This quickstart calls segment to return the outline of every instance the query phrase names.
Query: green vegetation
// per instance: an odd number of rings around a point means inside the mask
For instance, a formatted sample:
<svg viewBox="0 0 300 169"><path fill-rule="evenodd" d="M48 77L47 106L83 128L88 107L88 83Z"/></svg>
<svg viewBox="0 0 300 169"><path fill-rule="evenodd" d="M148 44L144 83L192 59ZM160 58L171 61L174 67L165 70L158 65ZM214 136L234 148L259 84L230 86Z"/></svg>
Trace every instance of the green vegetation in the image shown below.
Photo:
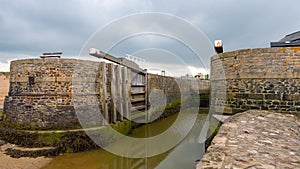
<svg viewBox="0 0 300 169"><path fill-rule="evenodd" d="M217 123L211 122L209 128L209 135L208 133L209 138L207 138L205 144L205 145L206 150L211 143L213 139L217 134L221 126L219 123Z"/></svg>
<svg viewBox="0 0 300 169"><path fill-rule="evenodd" d="M209 112L209 108L199 108L198 113L199 114L208 114Z"/></svg>
<svg viewBox="0 0 300 169"><path fill-rule="evenodd" d="M211 123L209 127L209 131L212 133L217 133L220 128L220 125L215 123Z"/></svg>
<svg viewBox="0 0 300 169"><path fill-rule="evenodd" d="M114 142L120 138L117 137L121 135L117 135L113 132L117 131L118 132L123 135L127 135L131 132L132 128L131 122L127 120L122 121L124 122L118 122L115 124L110 124L110 127L114 130L116 131L113 131L111 129L107 128L104 129L105 136L108 136L106 142L109 143L110 143Z"/></svg>
<svg viewBox="0 0 300 169"><path fill-rule="evenodd" d="M209 80L209 74L206 74L204 79L207 80Z"/></svg>
<svg viewBox="0 0 300 169"><path fill-rule="evenodd" d="M0 127L5 127L21 130L25 130L36 131L41 130L45 131L54 130L69 130L82 129L81 125L79 124L71 126L69 126L63 127L65 126L59 127L49 127L45 129L46 128L42 128L38 126L28 125L21 125L14 123L6 121L0 121ZM3 117L4 120L6 118L6 114L2 113L0 112L0 116L1 118L1 114Z"/></svg>
<svg viewBox="0 0 300 169"><path fill-rule="evenodd" d="M120 136L124 135L128 135L131 131L133 129L131 121L125 120L123 122L119 121L115 124L111 123L110 126L112 128L106 127L108 126L103 126L96 129L91 129L93 130L88 131L89 135L94 135L98 136L99 134L103 136L101 139L103 139L102 142L103 144L112 143L118 140ZM115 133L116 131L121 134L117 134Z"/></svg>
<svg viewBox="0 0 300 169"><path fill-rule="evenodd" d="M7 119L6 118L6 114L1 111L0 112L0 121L3 120Z"/></svg>
<svg viewBox="0 0 300 169"><path fill-rule="evenodd" d="M112 124L111 127L115 130L122 134L126 135L130 133L132 126L131 127L131 122L127 120L126 120L122 122L117 122L116 124Z"/></svg>
<svg viewBox="0 0 300 169"><path fill-rule="evenodd" d="M37 141L41 141L49 144L53 144L57 142L61 141L61 135L62 134L58 133L52 132L54 133L38 133L38 136Z"/></svg>
<svg viewBox="0 0 300 169"><path fill-rule="evenodd" d="M5 121L1 121L3 122L0 122L0 127L4 127L11 128L19 130L39 130L39 127L37 126L33 126L27 125L23 126L25 125L20 125L18 124ZM4 120L6 118L6 114L4 114L3 116Z"/></svg>
<svg viewBox="0 0 300 169"><path fill-rule="evenodd" d="M201 94L200 97L200 99L209 99L209 94Z"/></svg>
<svg viewBox="0 0 300 169"><path fill-rule="evenodd" d="M174 106L181 104L181 102L182 102L180 98L173 100L170 105L171 107Z"/></svg>
<svg viewBox="0 0 300 169"><path fill-rule="evenodd" d="M65 153L73 153L74 152L73 148L72 148L68 146L67 146L65 151L67 152Z"/></svg>
<svg viewBox="0 0 300 169"><path fill-rule="evenodd" d="M181 99L179 98L174 100L171 102L171 103L164 106L158 107L157 110L160 110L169 109L173 107L181 104Z"/></svg>

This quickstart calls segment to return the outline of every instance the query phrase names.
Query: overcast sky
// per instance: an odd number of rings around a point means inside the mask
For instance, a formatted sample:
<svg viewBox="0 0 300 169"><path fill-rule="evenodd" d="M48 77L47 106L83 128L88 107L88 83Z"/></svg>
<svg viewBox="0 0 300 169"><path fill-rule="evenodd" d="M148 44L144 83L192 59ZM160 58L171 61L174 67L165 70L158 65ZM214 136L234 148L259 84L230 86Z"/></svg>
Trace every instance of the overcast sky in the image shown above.
<svg viewBox="0 0 300 169"><path fill-rule="evenodd" d="M152 12L167 13L184 19L188 22L194 25L205 34L212 43L217 39L222 39L224 46L224 50L228 51L246 48L269 47L270 41L278 41L287 34L300 30L300 1L296 0L194 0L187 1L177 0L98 0L69 0L65 1L57 0L0 0L0 71L9 71L9 61L21 58L30 58L40 56L43 52L56 51L64 51L63 57L77 57L80 51L89 38L98 30L106 25L123 17L139 13ZM124 55L125 49L118 51L120 48L116 47L112 54ZM129 50L135 48L130 48L127 53L133 54L146 53ZM191 65L195 68L201 70L201 66ZM172 48L171 44L166 49ZM164 40L157 37L157 40ZM151 45L146 47L151 48Z"/></svg>

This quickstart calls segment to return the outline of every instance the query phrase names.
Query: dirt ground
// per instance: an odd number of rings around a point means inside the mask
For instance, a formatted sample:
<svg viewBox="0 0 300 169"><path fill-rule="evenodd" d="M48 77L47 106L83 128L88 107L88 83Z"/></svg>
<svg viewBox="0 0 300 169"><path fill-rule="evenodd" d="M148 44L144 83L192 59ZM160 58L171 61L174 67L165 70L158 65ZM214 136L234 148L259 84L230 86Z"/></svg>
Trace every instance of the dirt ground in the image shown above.
<svg viewBox="0 0 300 169"><path fill-rule="evenodd" d="M11 144L5 144L1 146L0 147L0 169L38 169L44 166L50 162L51 160L51 158L40 157L36 158L30 158L26 157L18 158L13 158L5 154L4 153L5 149L15 146Z"/></svg>

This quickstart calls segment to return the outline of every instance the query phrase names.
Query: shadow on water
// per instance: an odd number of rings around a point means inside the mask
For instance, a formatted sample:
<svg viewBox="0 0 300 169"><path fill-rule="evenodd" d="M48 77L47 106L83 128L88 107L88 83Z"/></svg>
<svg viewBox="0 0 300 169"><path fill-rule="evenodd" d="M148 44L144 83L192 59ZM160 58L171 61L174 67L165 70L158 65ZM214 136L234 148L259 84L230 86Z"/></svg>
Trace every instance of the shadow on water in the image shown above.
<svg viewBox="0 0 300 169"><path fill-rule="evenodd" d="M138 168L145 169L180 169L184 168L187 169L191 168L192 169L195 167L196 163L195 161L199 160L203 155L205 151L205 147L204 143L199 143L199 138L201 131L203 125L206 119L207 115L206 113L202 114L201 112L198 116L195 124L190 132L184 140L175 147L167 152L162 154L151 157L145 158L128 158L115 155L104 150L98 150L79 153L71 153L62 155L55 158L47 165L42 169L140 169ZM177 115L173 115L169 117L150 124L145 125L133 130L131 137L136 137L138 138L151 136L156 135L166 130L176 119ZM123 144L126 146L126 143ZM156 147L159 148L159 145Z"/></svg>

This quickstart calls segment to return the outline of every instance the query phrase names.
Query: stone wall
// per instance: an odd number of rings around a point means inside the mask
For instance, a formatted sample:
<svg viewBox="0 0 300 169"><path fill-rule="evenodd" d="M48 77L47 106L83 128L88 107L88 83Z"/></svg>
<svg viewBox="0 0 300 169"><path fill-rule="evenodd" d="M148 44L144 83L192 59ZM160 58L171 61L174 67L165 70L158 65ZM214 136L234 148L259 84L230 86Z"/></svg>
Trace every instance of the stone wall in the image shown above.
<svg viewBox="0 0 300 169"><path fill-rule="evenodd" d="M199 94L208 94L210 89L210 82L207 80L194 79L178 78L166 76L162 76L153 74L148 74L148 91L150 92L156 89L160 90L165 94L167 99L167 103L171 103L173 101L177 99L182 99L185 97L189 97L193 96L195 97L199 97ZM194 99L198 99L200 98L196 98Z"/></svg>
<svg viewBox="0 0 300 169"><path fill-rule="evenodd" d="M8 95L5 99L4 112L6 115L6 121L18 125L44 128L63 127L77 125L78 123L74 109L73 99L72 95L73 89L73 83L72 85L74 69L78 63L78 60L72 59L48 58L42 59L31 59L12 61L11 66L10 87ZM87 77L95 75L95 73L91 71L83 71ZM97 63L89 62L85 62L81 64L95 65ZM82 79L76 77L78 82ZM87 86L85 92L89 89ZM84 80L89 80L89 77ZM94 81L90 82L94 84Z"/></svg>
<svg viewBox="0 0 300 169"><path fill-rule="evenodd" d="M4 102L5 97L7 94L9 90L9 76L8 72L7 74L4 74L0 73L0 111L2 110Z"/></svg>
<svg viewBox="0 0 300 169"><path fill-rule="evenodd" d="M74 59L46 58L42 59L31 59L12 61L11 66L10 87L8 95L5 99L4 110L6 117L5 121L19 126L28 127L48 128L65 127L72 127L79 124L74 109L74 100L73 96L74 90L77 95L82 95L81 99L88 103L94 96L99 95L99 83L96 79L99 75L98 69L101 62L82 61ZM77 103L81 102L77 99Z"/></svg>
<svg viewBox="0 0 300 169"><path fill-rule="evenodd" d="M211 83L216 84L222 84L226 85L226 100L219 100L213 99L211 104L216 107L225 105L224 113L228 113L230 114L239 112L250 109L269 110L284 112L300 112L300 47L280 47L276 48L264 48L240 50L219 54L211 58ZM220 75L225 74L225 77Z"/></svg>
<svg viewBox="0 0 300 169"><path fill-rule="evenodd" d="M8 94L5 99L4 112L6 114L5 123L12 127L22 129L67 129L80 128L82 124L89 125L83 127L96 127L110 123L115 123L124 119L131 119L133 106L143 106L131 104L134 101L143 104L147 103L147 98L144 100L136 95L133 97L132 93L142 93L141 97L147 97L147 92L156 89L160 90L165 94L168 105L178 99L188 97L196 90L206 91L208 94L209 86L209 82L200 80L196 81L156 75L151 74L147 74L148 83L146 85L143 79L144 74L137 75L131 70L123 66L101 62L89 61L72 59L50 58L42 58L40 59L29 59L12 61L10 73L10 86ZM199 98L199 96L195 96L194 100ZM98 114L102 112L103 118ZM185 94L190 92L189 96Z"/></svg>
<svg viewBox="0 0 300 169"><path fill-rule="evenodd" d="M162 91L166 96L167 100L167 103L171 103L173 100L182 98L181 97L180 92L180 90L175 78L166 76L162 76L153 74L148 74L147 79L148 77L148 91L150 92L156 89L158 89Z"/></svg>

